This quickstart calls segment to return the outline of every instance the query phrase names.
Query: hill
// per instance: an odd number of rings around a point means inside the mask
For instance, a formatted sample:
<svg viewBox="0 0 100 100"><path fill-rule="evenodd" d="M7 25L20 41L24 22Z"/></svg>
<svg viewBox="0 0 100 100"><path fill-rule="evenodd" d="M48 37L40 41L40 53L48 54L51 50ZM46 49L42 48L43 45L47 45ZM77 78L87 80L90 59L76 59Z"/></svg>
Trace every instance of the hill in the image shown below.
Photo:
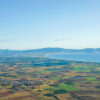
<svg viewBox="0 0 100 100"><path fill-rule="evenodd" d="M60 53L97 53L95 54L100 53L100 48L95 48L97 49L93 48L79 49L71 49L57 48L40 48L42 49L38 49L26 50L11 50L7 49L3 50L5 49L0 49L0 56L45 56L45 54Z"/></svg>

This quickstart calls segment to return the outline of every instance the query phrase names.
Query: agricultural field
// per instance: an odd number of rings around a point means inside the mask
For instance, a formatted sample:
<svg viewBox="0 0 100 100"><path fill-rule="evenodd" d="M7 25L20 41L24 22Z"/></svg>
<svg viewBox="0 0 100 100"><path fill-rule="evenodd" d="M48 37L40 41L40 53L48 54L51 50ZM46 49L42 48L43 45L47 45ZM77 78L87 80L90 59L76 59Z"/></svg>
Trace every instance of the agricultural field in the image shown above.
<svg viewBox="0 0 100 100"><path fill-rule="evenodd" d="M78 62L74 61L62 60L53 59L36 57L0 57L0 100L100 100L100 64L98 63Z"/></svg>

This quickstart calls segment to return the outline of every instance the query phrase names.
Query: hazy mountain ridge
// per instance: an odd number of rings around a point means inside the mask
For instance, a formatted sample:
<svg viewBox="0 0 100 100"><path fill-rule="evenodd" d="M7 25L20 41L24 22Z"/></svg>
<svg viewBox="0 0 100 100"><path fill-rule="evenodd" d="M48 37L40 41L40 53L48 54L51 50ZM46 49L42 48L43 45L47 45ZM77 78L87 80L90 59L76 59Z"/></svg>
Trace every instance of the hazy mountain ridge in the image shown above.
<svg viewBox="0 0 100 100"><path fill-rule="evenodd" d="M100 53L100 48L95 48L97 49L93 48L79 49L71 49L57 48L40 48L42 49L38 49L26 50L14 50L4 49L0 49L0 56L44 56L45 54L58 53L97 53L95 54Z"/></svg>

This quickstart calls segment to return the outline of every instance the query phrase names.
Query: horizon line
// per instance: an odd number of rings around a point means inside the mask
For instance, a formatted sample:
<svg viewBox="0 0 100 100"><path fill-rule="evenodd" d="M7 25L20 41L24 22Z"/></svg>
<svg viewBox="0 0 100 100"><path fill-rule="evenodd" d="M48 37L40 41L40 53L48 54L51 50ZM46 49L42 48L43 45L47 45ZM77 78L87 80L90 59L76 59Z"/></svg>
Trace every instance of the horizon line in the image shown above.
<svg viewBox="0 0 100 100"><path fill-rule="evenodd" d="M66 49L70 49L75 50L73 49L77 50L88 49L99 49L100 47L96 48L91 48L93 47L89 48L69 48L57 47L42 47L44 48L40 48L28 49L0 49L1 50L33 50L40 49L53 48Z"/></svg>

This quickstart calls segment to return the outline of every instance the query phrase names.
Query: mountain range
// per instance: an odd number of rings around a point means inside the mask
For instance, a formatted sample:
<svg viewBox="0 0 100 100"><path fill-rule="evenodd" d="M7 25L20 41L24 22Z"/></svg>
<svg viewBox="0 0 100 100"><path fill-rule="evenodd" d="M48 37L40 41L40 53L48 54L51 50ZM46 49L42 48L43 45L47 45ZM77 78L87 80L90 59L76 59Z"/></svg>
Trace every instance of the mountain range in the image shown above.
<svg viewBox="0 0 100 100"><path fill-rule="evenodd" d="M14 50L4 49L0 49L0 56L43 56L47 54L64 53L97 53L95 54L100 53L100 48L92 48L78 49L71 49L57 48L40 48L42 49L38 49L26 50Z"/></svg>

